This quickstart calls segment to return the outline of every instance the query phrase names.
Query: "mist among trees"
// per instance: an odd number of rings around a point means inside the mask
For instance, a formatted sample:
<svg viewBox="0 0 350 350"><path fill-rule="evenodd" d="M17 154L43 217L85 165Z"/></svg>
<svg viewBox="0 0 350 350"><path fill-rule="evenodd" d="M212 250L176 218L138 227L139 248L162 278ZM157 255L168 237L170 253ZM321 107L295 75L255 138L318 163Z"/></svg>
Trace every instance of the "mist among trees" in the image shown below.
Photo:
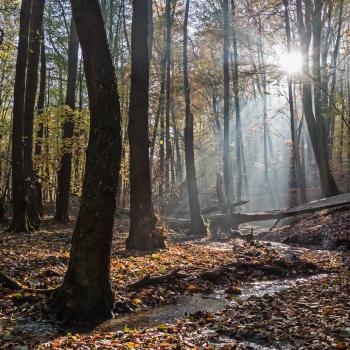
<svg viewBox="0 0 350 350"><path fill-rule="evenodd" d="M269 349L347 349L350 345L349 319L350 217L350 4L349 0L15 0L1 0L0 5L0 237L1 256L0 271L0 346L5 349L113 348L118 349L250 349L259 346Z"/></svg>

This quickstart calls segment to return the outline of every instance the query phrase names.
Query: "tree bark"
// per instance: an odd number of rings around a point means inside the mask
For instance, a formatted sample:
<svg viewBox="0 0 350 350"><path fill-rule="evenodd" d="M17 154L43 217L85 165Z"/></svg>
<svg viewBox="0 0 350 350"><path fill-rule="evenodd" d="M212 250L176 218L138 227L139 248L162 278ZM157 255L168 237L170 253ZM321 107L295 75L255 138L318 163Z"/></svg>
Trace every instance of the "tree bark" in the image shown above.
<svg viewBox="0 0 350 350"><path fill-rule="evenodd" d="M156 219L153 209L149 157L149 136L148 132L149 126L148 119L149 97L149 34L149 4L143 0L133 0L133 6L131 48L131 83L128 132L130 148L130 224L129 236L126 241L126 249L149 250L166 247L164 238L156 228Z"/></svg>
<svg viewBox="0 0 350 350"><path fill-rule="evenodd" d="M312 32L311 25L312 4L311 0L305 0L305 22L304 24L302 5L301 0L297 0L297 18L301 44L301 48L303 60L302 65L302 72L304 76L303 87L303 103L306 120L312 146L318 167L321 181L322 191L325 196L331 196L339 194L339 190L330 169L329 163L327 158L326 143L323 121L319 119L315 121L315 116L313 111L312 92L309 74L309 50ZM318 38L318 32L320 24L320 15L316 7L316 11L314 15L313 31L316 35L316 41L314 44L314 63L317 66L318 61L316 56L318 53L317 45L319 45ZM316 74L316 89L318 88L319 80L317 83L317 71ZM318 109L316 112L320 118L320 112ZM315 99L319 98L318 94Z"/></svg>
<svg viewBox="0 0 350 350"><path fill-rule="evenodd" d="M223 60L224 82L224 143L223 147L224 187L225 194L226 208L229 208L231 200L232 192L231 180L230 163L230 115L229 117L230 109L230 87L229 64L229 23L228 4L228 0L223 0L223 16L224 20L223 47Z"/></svg>
<svg viewBox="0 0 350 350"><path fill-rule="evenodd" d="M291 183L293 183L295 178L297 180L297 184L299 188L301 202L303 203L307 201L306 195L305 184L305 179L301 167L299 151L299 145L297 141L296 128L295 108L294 104L293 87L293 77L290 73L288 76L288 98L290 113L291 137L292 142L291 151ZM284 6L284 13L286 30L287 46L287 50L288 54L291 54L291 31L289 13L289 0L283 0Z"/></svg>
<svg viewBox="0 0 350 350"><path fill-rule="evenodd" d="M166 191L170 189L170 165L171 161L172 147L170 139L170 114L171 92L171 39L172 21L171 4L171 0L166 0L166 45L165 49L166 65L166 82L165 109L165 170L165 175L164 179Z"/></svg>
<svg viewBox="0 0 350 350"><path fill-rule="evenodd" d="M188 190L189 206L190 209L191 225L190 229L192 234L203 235L207 233L207 228L202 217L199 204L197 183L196 174L194 152L194 144L193 115L191 111L190 98L190 90L188 74L188 55L187 51L188 39L188 20L190 0L186 0L186 4L183 31L183 60L184 82L184 88L186 115L186 121L184 134L185 138L185 154L186 174L186 178Z"/></svg>
<svg viewBox="0 0 350 350"><path fill-rule="evenodd" d="M77 78L78 60L79 40L74 21L72 18L71 23L68 52L68 75L66 97L65 105L69 108L66 112L66 119L63 128L63 155L61 159L60 169L58 173L58 184L56 202L56 206L55 221L62 222L67 222L69 219L69 203L72 167L72 155L71 150L72 146L71 143L74 132L74 114L76 99L76 86Z"/></svg>
<svg viewBox="0 0 350 350"><path fill-rule="evenodd" d="M29 227L27 222L25 192L24 182L23 145L24 119L25 100L26 80L27 61L29 41L29 32L32 1L26 0L22 0L20 19L20 25L18 45L18 50L16 66L16 74L14 88L13 117L12 130L12 189L13 211L13 217L11 229L16 232L28 231Z"/></svg>
<svg viewBox="0 0 350 350"><path fill-rule="evenodd" d="M338 67L338 57L340 49L341 34L342 30L343 18L343 14L344 0L340 1L338 12L339 10L338 24L336 38L332 58L332 69L331 90L330 97L332 101L330 111L331 115L335 112L336 96L337 71ZM332 154L334 135L329 134L332 132L334 133L335 125L335 118L331 116L330 121L330 127L326 131L329 141L329 150L328 154Z"/></svg>
<svg viewBox="0 0 350 350"><path fill-rule="evenodd" d="M264 168L264 172L265 184L267 188L273 207L276 207L275 194L277 187L273 192L270 178L269 163L268 144L270 135L269 134L268 120L267 103L267 96L268 92L267 89L267 85L266 66L264 48L262 38L262 25L260 17L259 20L259 35L257 41L258 56L260 69L262 70L261 79L261 87L259 87L259 91L262 99L263 105L263 148ZM260 82L258 79L258 85Z"/></svg>
<svg viewBox="0 0 350 350"><path fill-rule="evenodd" d="M40 216L38 208L36 185L36 181L33 166L33 133L34 113L37 89L38 81L38 70L40 55L40 50L42 37L43 19L45 0L33 0L31 22L29 40L28 63L26 82L25 104L24 117L24 143L23 147L24 167L25 188L26 200L26 208L29 224L32 228L37 228L40 222Z"/></svg>
<svg viewBox="0 0 350 350"><path fill-rule="evenodd" d="M243 145L241 125L240 99L239 92L239 81L238 58L237 33L236 12L236 7L235 0L231 0L231 6L233 22L232 26L233 30L233 40L232 38L233 46L233 84L234 95L236 118L236 150L237 172L237 201L240 201L242 197L242 185L243 181L242 160L242 151Z"/></svg>
<svg viewBox="0 0 350 350"><path fill-rule="evenodd" d="M173 100L172 105L172 116L174 132L174 139L176 155L175 172L176 170L176 179L178 183L182 183L183 181L182 161L181 157L180 144L180 133L178 129L177 122L177 117L175 111L175 104Z"/></svg>
<svg viewBox="0 0 350 350"><path fill-rule="evenodd" d="M72 245L68 269L62 286L58 289L53 298L52 309L59 319L69 322L73 321L97 324L111 317L111 312L114 300L109 278L112 235L114 218L116 189L118 181L121 151L120 122L120 107L113 65L109 49L100 6L98 0L71 0L74 20L76 24L84 60L84 66L88 92L90 111L90 136L87 150L86 167L81 203L76 225L72 239Z"/></svg>
<svg viewBox="0 0 350 350"><path fill-rule="evenodd" d="M38 99L37 110L38 116L42 116L44 112L45 104L46 76L47 72L46 63L46 57L44 37L44 32L43 34L40 56L41 56L40 71L40 75L39 94ZM39 122L38 126L37 135L37 140L34 152L36 157L41 158L43 151L42 143L44 136L44 126L43 122ZM36 181L37 197L38 205L38 209L41 216L43 215L43 203L42 182L37 175Z"/></svg>
<svg viewBox="0 0 350 350"><path fill-rule="evenodd" d="M150 152L150 165L152 171L153 165L153 161L156 141L157 137L158 125L162 123L162 121L164 114L164 101L165 85L166 63L165 57L164 54L161 60L160 85L159 98L158 103L157 110L155 118L155 122L151 141ZM161 137L160 140L161 142Z"/></svg>

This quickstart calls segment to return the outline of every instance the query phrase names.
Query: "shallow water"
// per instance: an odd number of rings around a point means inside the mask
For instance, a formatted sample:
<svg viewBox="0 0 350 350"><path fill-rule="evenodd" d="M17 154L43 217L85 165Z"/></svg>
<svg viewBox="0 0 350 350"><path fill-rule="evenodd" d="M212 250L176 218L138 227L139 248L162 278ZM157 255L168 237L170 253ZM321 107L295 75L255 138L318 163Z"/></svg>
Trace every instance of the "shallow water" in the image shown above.
<svg viewBox="0 0 350 350"><path fill-rule="evenodd" d="M280 292L291 288L295 288L300 284L310 281L324 278L328 274L321 274L302 278L286 279L266 281L262 281L246 284L242 289L242 293L231 300L227 300L225 290L219 289L208 295L200 294L188 295L180 296L174 304L159 306L150 310L134 314L126 315L106 322L97 328L101 331L112 331L121 330L127 327L131 329L152 327L167 323L171 324L176 322L176 320L186 318L187 316L196 312L216 312L221 311L231 304L236 303L238 299L244 300L253 297L262 297L266 295L270 296ZM268 350L288 350L293 349L287 344L278 344L267 346L259 343L258 339L248 339L244 341L238 341L238 345L237 349ZM216 332L205 327L200 330L200 333L213 333L213 339L219 339L212 343L215 347L221 348L235 340L224 336L217 338Z"/></svg>
<svg viewBox="0 0 350 350"><path fill-rule="evenodd" d="M175 303L161 306L142 312L124 315L108 321L97 327L97 331L105 332L122 330L126 327L131 329L152 327L167 323L171 324L176 322L176 320L185 318L194 313L199 312L216 312L224 310L229 305L237 302L237 299L247 299L251 297L261 297L265 295L272 295L291 288L295 288L300 284L310 281L324 278L328 274L320 274L303 278L286 279L266 281L260 281L252 283L248 283L241 288L242 293L232 298L227 299L225 290L219 288L209 295L203 294L183 295L178 298ZM57 333L60 329L58 325L53 323L36 321L19 317L14 323L15 333L18 335L36 337ZM280 349L287 350L291 348L287 345L281 345L265 346L252 339L248 341L239 341L237 349L270 350L276 350ZM227 337L220 337L218 341L212 344L219 348L235 340ZM213 330L203 328L200 332L213 332Z"/></svg>
<svg viewBox="0 0 350 350"><path fill-rule="evenodd" d="M108 321L99 327L104 330L109 330L122 329L126 326L130 328L142 328L155 326L160 324L173 323L178 319L184 318L188 315L201 311L214 312L225 309L226 306L229 305L229 301L227 300L218 293L208 295L202 294L186 295L180 296L174 304L163 305L146 311L119 317Z"/></svg>
<svg viewBox="0 0 350 350"><path fill-rule="evenodd" d="M130 329L139 328L151 327L166 323L175 323L177 319L184 318L191 314L198 312L215 312L223 310L231 303L235 303L237 299L247 299L251 297L261 297L265 295L273 295L287 289L295 287L299 284L316 279L321 279L327 276L326 274L320 274L315 276L293 279L286 279L266 281L260 281L247 284L241 289L242 293L233 298L230 302L226 297L225 290L221 289L217 289L211 294L202 294L184 295L179 297L174 304L162 305L152 309L138 313L134 313L115 318L106 322L99 327L102 331L123 329L126 325Z"/></svg>

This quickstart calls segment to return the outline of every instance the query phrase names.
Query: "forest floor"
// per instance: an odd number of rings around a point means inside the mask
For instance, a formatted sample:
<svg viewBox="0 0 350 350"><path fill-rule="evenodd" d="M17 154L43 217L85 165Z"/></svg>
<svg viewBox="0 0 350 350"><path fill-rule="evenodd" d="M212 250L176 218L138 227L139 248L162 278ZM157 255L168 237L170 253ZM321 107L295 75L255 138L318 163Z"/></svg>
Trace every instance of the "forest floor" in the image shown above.
<svg viewBox="0 0 350 350"><path fill-rule="evenodd" d="M346 238L349 242L350 222L349 207L341 210L327 211L309 218L291 227L285 227L265 235L264 239L277 240L284 243L299 243L299 247L293 247L280 243L234 239L189 241L182 234L170 232L168 249L146 254L125 251L124 241L128 227L128 218L121 216L116 221L111 266L111 281L116 294L115 318L92 330L69 328L55 322L48 309L49 298L44 294L13 291L5 288L0 288L0 349L33 349L253 349L350 349L350 273L344 263L347 259ZM61 283L68 263L71 235L73 224L61 225L54 224L47 217L38 231L27 234L0 233L0 270L30 288L43 288L56 287ZM149 274L153 277L165 275L174 271L178 271L157 284L134 289L130 286ZM337 236L342 244L331 244ZM343 251L323 249L340 247ZM307 247L300 247L304 241Z"/></svg>

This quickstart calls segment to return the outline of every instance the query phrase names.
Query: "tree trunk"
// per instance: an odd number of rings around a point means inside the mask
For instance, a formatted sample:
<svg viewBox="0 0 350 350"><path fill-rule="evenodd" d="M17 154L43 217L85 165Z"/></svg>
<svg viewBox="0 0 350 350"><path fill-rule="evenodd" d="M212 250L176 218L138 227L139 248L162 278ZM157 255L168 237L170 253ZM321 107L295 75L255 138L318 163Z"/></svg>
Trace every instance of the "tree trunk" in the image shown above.
<svg viewBox="0 0 350 350"><path fill-rule="evenodd" d="M152 171L153 165L153 161L156 141L157 137L158 125L161 124L162 126L162 121L164 118L164 99L165 87L166 65L166 60L164 55L161 60L161 65L160 84L160 88L158 104L156 115L155 123L154 125L150 149L150 166ZM162 141L161 137L159 141ZM160 145L161 147L161 142Z"/></svg>
<svg viewBox="0 0 350 350"><path fill-rule="evenodd" d="M180 144L180 133L178 129L177 122L177 118L175 110L175 104L173 100L172 105L172 116L174 132L174 139L176 155L175 172L176 170L176 179L178 183L182 183L183 181L182 161L181 157Z"/></svg>
<svg viewBox="0 0 350 350"><path fill-rule="evenodd" d="M302 65L302 71L304 76L303 89L303 105L305 113L305 117L308 127L311 143L319 170L321 180L322 192L326 197L339 194L339 190L330 169L326 149L326 142L323 121L319 119L316 122L313 110L311 83L309 81L309 48L311 40L311 22L312 4L311 0L306 0L305 13L305 24L303 17L302 5L301 0L297 0L297 9L298 25L301 43L301 48L303 60ZM314 34L318 32L320 24L319 22L320 18L316 6L316 11L314 15ZM316 43L314 43L314 63L317 67L317 59L316 55L318 51L317 46L320 43L317 43L318 35L316 37ZM316 84L316 89L318 88L319 80ZM318 116L320 117L320 113L317 109ZM318 94L315 99L319 98ZM315 5L319 7L321 5Z"/></svg>
<svg viewBox="0 0 350 350"><path fill-rule="evenodd" d="M268 193L270 197L272 206L275 207L276 205L275 196L274 192L278 192L276 187L273 192L272 188L269 171L269 156L268 151L269 143L268 145L269 139L268 117L267 106L267 93L268 95L267 87L266 64L265 59L264 48L262 38L262 25L260 17L259 20L259 35L257 41L258 56L260 69L262 70L261 85L259 89L263 104L263 146L264 168L264 174L265 184L267 187Z"/></svg>
<svg viewBox="0 0 350 350"><path fill-rule="evenodd" d="M183 59L184 81L184 90L186 110L186 121L184 134L185 138L185 154L186 174L186 178L188 190L189 206L190 209L191 225L190 229L192 234L203 235L207 233L207 228L202 217L199 204L197 183L196 174L194 153L193 116L191 112L190 97L190 90L188 74L188 55L187 51L188 39L188 20L190 0L186 0L186 4L183 31Z"/></svg>
<svg viewBox="0 0 350 350"><path fill-rule="evenodd" d="M37 89L38 81L38 69L39 63L41 42L42 38L43 16L45 0L33 0L31 22L29 40L28 63L26 82L25 104L24 117L24 143L23 147L24 165L25 191L27 204L26 207L29 225L32 227L37 228L40 222L40 217L38 207L36 185L36 181L33 166L33 131L34 113Z"/></svg>
<svg viewBox="0 0 350 350"><path fill-rule="evenodd" d="M231 0L232 15L233 21L233 74L233 85L235 105L236 119L236 141L237 181L237 201L240 201L242 198L242 184L243 180L242 161L242 151L243 145L241 125L240 99L239 92L239 82L238 57L237 36L236 9L235 0Z"/></svg>
<svg viewBox="0 0 350 350"><path fill-rule="evenodd" d="M59 319L70 322L74 321L97 324L111 317L111 312L114 300L109 278L112 235L114 218L116 189L119 175L121 148L120 125L120 107L113 65L109 49L100 6L98 0L71 0L74 21L75 21L82 50L88 91L90 111L90 136L87 150L86 167L81 203L76 225L72 239L72 246L68 268L63 284L54 295L51 307Z"/></svg>
<svg viewBox="0 0 350 350"><path fill-rule="evenodd" d="M337 75L338 65L338 58L340 46L342 26L343 20L343 12L344 0L340 1L338 12L339 11L338 25L336 37L332 58L332 68L331 91L330 95L331 101L330 115L334 116L336 108L335 107L337 103L336 92ZM335 119L334 117L330 117L330 127L327 134L329 141L329 149L328 153L330 156L329 158L331 159L334 141Z"/></svg>
<svg viewBox="0 0 350 350"><path fill-rule="evenodd" d="M46 57L44 37L44 32L43 34L40 57L41 55L40 71L40 75L39 94L38 99L37 110L38 116L42 116L44 112L45 104L46 76L47 71L46 64ZM41 159L43 152L44 125L41 121L38 125L37 136L37 141L35 147L35 156ZM39 180L39 177L37 175L36 181L37 197L38 205L38 209L41 216L43 215L43 201L42 184L42 180Z"/></svg>
<svg viewBox="0 0 350 350"><path fill-rule="evenodd" d="M165 49L166 65L166 84L165 107L165 169L165 175L164 180L166 189L169 190L170 186L170 166L172 150L172 147L170 139L170 114L171 92L171 35L172 23L171 4L171 0L166 0L166 45Z"/></svg>
<svg viewBox="0 0 350 350"><path fill-rule="evenodd" d="M231 179L230 164L230 115L229 117L230 109L230 87L229 64L229 23L228 4L228 0L223 0L224 33L223 50L223 60L224 82L224 143L223 147L224 187L225 194L226 208L230 207L231 198L232 194Z"/></svg>
<svg viewBox="0 0 350 350"><path fill-rule="evenodd" d="M76 99L76 87L78 63L79 40L74 21L72 18L71 23L68 52L68 75L66 97L65 105L69 108L65 111L66 115L66 119L63 128L63 155L61 159L60 169L58 173L58 185L56 201L56 206L55 221L62 222L67 222L69 219L69 203L72 167L72 147L71 142L74 132L74 114Z"/></svg>
<svg viewBox="0 0 350 350"><path fill-rule="evenodd" d="M26 214L26 206L24 182L23 148L24 116L25 103L26 75L29 38L29 32L31 12L32 1L26 0L22 0L20 19L20 27L18 45L18 50L16 66L16 74L14 88L13 115L12 132L12 189L13 211L13 219L11 229L16 232L29 231Z"/></svg>
<svg viewBox="0 0 350 350"><path fill-rule="evenodd" d="M301 167L299 151L299 145L297 141L296 132L296 124L295 111L293 91L293 77L290 73L288 76L288 99L290 111L291 135L292 144L291 149L291 183L293 184L295 179L297 180L297 184L299 188L301 202L303 203L307 201L306 194L304 178ZM291 31L289 13L289 0L283 0L284 4L285 11L284 15L285 19L286 32L287 44L287 48L288 54L291 54Z"/></svg>
<svg viewBox="0 0 350 350"><path fill-rule="evenodd" d="M131 83L128 132L130 148L130 229L126 244L127 249L148 250L152 250L166 247L163 236L156 229L156 218L153 211L149 156L148 114L149 102L149 45L148 40L149 36L148 32L149 28L149 4L143 0L133 0L132 32L131 43Z"/></svg>

